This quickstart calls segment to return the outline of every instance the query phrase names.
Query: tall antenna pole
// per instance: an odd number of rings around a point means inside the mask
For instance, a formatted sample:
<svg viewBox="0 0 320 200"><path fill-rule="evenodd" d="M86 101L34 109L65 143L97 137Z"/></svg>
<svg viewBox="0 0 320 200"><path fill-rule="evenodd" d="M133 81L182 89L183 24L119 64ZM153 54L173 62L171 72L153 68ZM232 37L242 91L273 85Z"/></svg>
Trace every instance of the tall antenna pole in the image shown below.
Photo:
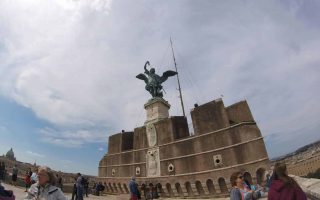
<svg viewBox="0 0 320 200"><path fill-rule="evenodd" d="M179 77L179 73L178 73L176 61L174 53L172 41L170 36L171 49L172 49L173 58L175 66L175 69L177 73L177 77L178 87L181 103L183 114L184 118L186 116L185 113L183 100L180 84Z"/></svg>

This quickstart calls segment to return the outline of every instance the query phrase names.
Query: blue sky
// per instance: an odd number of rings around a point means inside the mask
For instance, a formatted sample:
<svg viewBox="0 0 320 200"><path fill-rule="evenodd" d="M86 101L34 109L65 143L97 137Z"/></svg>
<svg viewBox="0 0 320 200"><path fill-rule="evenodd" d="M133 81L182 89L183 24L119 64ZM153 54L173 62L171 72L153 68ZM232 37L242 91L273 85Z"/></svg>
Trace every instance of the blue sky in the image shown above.
<svg viewBox="0 0 320 200"><path fill-rule="evenodd" d="M320 76L320 2L315 0L215 1L207 0L197 1L185 0L164 1L60 0L15 0L2 0L0 7L0 154L4 154L12 146L19 160L51 166L55 169L71 172L79 172L96 175L99 161L106 152L108 136L123 130L131 130L144 124L145 116L143 105L151 97L144 89L144 83L134 77L143 71L143 65L147 59L160 73L173 67L169 43L170 35L173 39L189 123L191 123L189 112L194 103L202 104L222 96L226 106L241 100L246 99L265 139L268 153L271 158L294 150L299 147L319 139L320 118L318 118L320 97L319 92ZM164 85L166 92L165 97L171 105L170 115L181 115L175 79L169 79Z"/></svg>

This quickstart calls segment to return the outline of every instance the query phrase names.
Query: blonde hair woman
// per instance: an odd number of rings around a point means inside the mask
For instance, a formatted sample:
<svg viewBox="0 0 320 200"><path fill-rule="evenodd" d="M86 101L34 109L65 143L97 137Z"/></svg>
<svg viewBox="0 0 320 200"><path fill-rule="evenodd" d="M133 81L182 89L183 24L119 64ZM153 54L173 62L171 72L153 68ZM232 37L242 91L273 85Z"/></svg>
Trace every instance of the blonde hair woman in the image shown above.
<svg viewBox="0 0 320 200"><path fill-rule="evenodd" d="M38 168L38 182L32 185L28 191L27 197L24 199L27 200L67 200L60 188L59 188L55 186L56 182L56 177L53 173L48 167L43 166Z"/></svg>

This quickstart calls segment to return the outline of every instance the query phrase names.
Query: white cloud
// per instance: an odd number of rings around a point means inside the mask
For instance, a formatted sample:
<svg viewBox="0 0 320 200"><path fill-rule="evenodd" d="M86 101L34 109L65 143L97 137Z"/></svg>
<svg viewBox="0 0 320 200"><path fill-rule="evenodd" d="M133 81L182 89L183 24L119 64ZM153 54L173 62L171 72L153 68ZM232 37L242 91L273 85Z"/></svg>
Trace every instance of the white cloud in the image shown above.
<svg viewBox="0 0 320 200"><path fill-rule="evenodd" d="M29 149L27 152L26 150L26 153L32 156L37 157L41 157L42 158L47 157L45 155L30 151Z"/></svg>
<svg viewBox="0 0 320 200"><path fill-rule="evenodd" d="M69 131L60 130L58 131L47 127L39 131L41 139L46 142L49 143L66 147L72 148L76 147L80 147L85 143L98 143L105 142L107 137L107 134L102 131L86 130L67 130Z"/></svg>
<svg viewBox="0 0 320 200"><path fill-rule="evenodd" d="M142 81L135 79L135 75L142 72L144 62L149 59L159 73L173 67L169 46L169 36L173 37L187 114L195 102L201 104L224 95L225 104L229 105L243 99L248 99L249 105L265 136L277 133L289 136L292 131L319 123L317 115L319 111L319 69L320 59L317 54L320 50L319 27L313 26L316 22L303 2L298 3L270 1L248 2L225 1L221 2L209 1L196 2L192 1L174 1L169 3L160 1L70 1L17 1L14 5L9 1L0 1L0 78L3 82L0 86L0 93L31 109L40 118L46 120L55 126L45 128L39 131L44 142L71 147L77 147L87 142L105 141L107 134L118 133L121 129L132 130L136 126L142 125L145 118L143 104L149 98ZM180 115L181 111L177 97L176 80L170 79L164 85L167 93L164 97L172 104L171 115Z"/></svg>

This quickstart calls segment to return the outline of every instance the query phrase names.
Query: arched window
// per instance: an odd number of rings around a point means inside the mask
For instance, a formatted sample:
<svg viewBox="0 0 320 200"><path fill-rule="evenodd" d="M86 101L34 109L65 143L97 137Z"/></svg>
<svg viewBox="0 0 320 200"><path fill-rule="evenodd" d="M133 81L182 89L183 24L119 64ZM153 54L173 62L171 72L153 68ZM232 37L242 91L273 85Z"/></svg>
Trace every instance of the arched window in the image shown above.
<svg viewBox="0 0 320 200"><path fill-rule="evenodd" d="M224 178L220 177L218 180L219 186L222 194L223 193L228 193L228 189Z"/></svg>
<svg viewBox="0 0 320 200"><path fill-rule="evenodd" d="M114 190L111 184L112 183L108 183L110 190L113 194Z"/></svg>
<svg viewBox="0 0 320 200"><path fill-rule="evenodd" d="M251 174L249 172L245 172L243 175L243 177L247 184L248 181L249 185L250 185L254 184L253 183Z"/></svg>
<svg viewBox="0 0 320 200"><path fill-rule="evenodd" d="M125 191L125 193L129 193L128 187L127 187L125 183L124 182L123 187Z"/></svg>
<svg viewBox="0 0 320 200"><path fill-rule="evenodd" d="M194 196L191 186L190 182L186 182L185 185L189 198L190 197Z"/></svg>
<svg viewBox="0 0 320 200"><path fill-rule="evenodd" d="M122 187L121 188L121 183L118 183L118 187L120 192L123 193L124 193Z"/></svg>
<svg viewBox="0 0 320 200"><path fill-rule="evenodd" d="M173 191L171 187L171 184L167 183L166 186L169 196L169 197L173 197L174 196Z"/></svg>
<svg viewBox="0 0 320 200"><path fill-rule="evenodd" d="M157 185L156 183L156 188L158 192L159 196L163 196L161 195L164 194L164 191L161 184L159 182Z"/></svg>
<svg viewBox="0 0 320 200"><path fill-rule="evenodd" d="M204 196L205 194L204 190L200 181L196 181L195 183L197 191L200 196Z"/></svg>
<svg viewBox="0 0 320 200"><path fill-rule="evenodd" d="M256 174L257 184L261 185L261 184L264 180L264 175L266 170L263 168L259 168L256 172Z"/></svg>
<svg viewBox="0 0 320 200"><path fill-rule="evenodd" d="M117 183L113 183L114 192L118 193L118 190L116 184Z"/></svg>
<svg viewBox="0 0 320 200"><path fill-rule="evenodd" d="M183 197L183 193L180 183L176 183L175 186L178 193L180 197Z"/></svg>
<svg viewBox="0 0 320 200"><path fill-rule="evenodd" d="M212 180L210 179L209 178L206 182L207 187L209 192L210 195L211 193L211 195L216 193L216 191Z"/></svg>

